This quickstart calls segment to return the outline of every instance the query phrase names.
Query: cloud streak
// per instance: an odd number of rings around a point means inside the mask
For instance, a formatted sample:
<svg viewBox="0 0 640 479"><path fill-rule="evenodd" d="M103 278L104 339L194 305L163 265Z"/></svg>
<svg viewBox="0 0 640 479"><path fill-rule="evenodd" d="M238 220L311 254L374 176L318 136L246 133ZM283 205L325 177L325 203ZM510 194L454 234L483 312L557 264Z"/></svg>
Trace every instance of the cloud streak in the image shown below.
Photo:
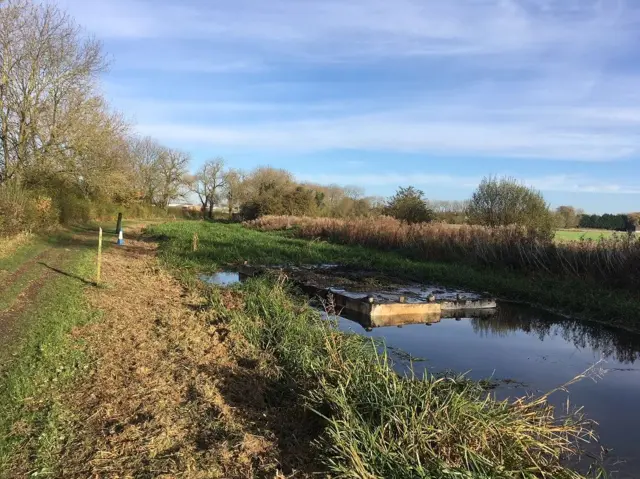
<svg viewBox="0 0 640 479"><path fill-rule="evenodd" d="M637 151L638 134L613 131L597 132L568 127L548 127L533 120L516 123L505 121L415 119L407 113L340 117L326 120L266 121L253 125L224 126L220 125L207 126L169 123L138 125L139 132L183 143L257 150L307 152L342 149L370 151L426 152L443 156L461 156L496 157L520 159L544 159L586 161L608 161L629 157Z"/></svg>
<svg viewBox="0 0 640 479"><path fill-rule="evenodd" d="M398 0L394 2L383 0L311 0L303 2L296 0L274 0L267 2L256 0L222 0L214 2L182 2L127 0L60 0L90 29L105 37L138 39L143 38L225 40L241 44L259 41L266 48L320 54L323 47L342 46L339 50L331 51L331 57L369 54L374 55L461 55L532 51L554 46L571 45L572 50L594 45L596 39L602 48L617 42L624 30L619 30L617 36L607 35L606 28L613 26L627 25L637 13L628 0L541 0L451 0L444 2L426 2L419 0Z"/></svg>
<svg viewBox="0 0 640 479"><path fill-rule="evenodd" d="M372 174L314 174L300 173L295 176L302 181L326 184L339 184L344 185L355 184L368 187L408 185L413 185L419 187L431 187L435 186L448 188L468 190L475 188L483 178L479 176L461 176L441 174L427 174L416 172L400 174L389 171ZM640 195L640 187L604 181L599 181L577 175L551 175L547 176L522 178L523 183L543 191L602 194L623 194ZM498 176L511 176L506 173Z"/></svg>

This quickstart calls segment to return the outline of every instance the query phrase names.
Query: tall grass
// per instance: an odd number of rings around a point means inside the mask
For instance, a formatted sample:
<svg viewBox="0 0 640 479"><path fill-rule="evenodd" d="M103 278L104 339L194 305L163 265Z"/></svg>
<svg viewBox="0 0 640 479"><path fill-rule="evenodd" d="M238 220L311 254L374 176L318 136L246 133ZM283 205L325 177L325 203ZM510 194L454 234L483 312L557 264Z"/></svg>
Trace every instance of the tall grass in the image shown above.
<svg viewBox="0 0 640 479"><path fill-rule="evenodd" d="M397 375L384 354L379 354L373 344L358 336L341 333L329 322L321 319L319 314L292 297L284 283L253 279L244 286L244 307L231 314L231 324L256 347L275 355L284 380L302 394L309 408L326 420L317 445L334 477L367 478L457 478L470 477L573 478L584 477L563 465L563 459L577 453L579 444L592 438L592 434L581 419L570 415L559 417L547 403L547 397L520 399L514 402L497 402L475 383L461 378L412 377L404 378ZM213 289L210 304L220 310L221 299Z"/></svg>
<svg viewBox="0 0 640 479"><path fill-rule="evenodd" d="M561 243L542 241L533 237L524 229L516 227L491 228L465 225L457 227L441 224L406 224L389 217L343 220L339 219L279 216L266 216L244 224L250 227L267 231L291 228L298 237L310 239L319 238L343 244L356 244L384 250L401 250L418 259L464 263L485 266L498 266L510 269L604 283L609 286L636 291L640 290L640 237L624 234L616 235L596 241L586 240Z"/></svg>

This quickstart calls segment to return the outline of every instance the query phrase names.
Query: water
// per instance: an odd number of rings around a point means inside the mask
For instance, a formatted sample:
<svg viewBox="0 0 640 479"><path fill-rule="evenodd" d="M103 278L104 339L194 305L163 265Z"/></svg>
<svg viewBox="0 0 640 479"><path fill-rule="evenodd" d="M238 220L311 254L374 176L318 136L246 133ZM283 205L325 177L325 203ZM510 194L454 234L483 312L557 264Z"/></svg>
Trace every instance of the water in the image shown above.
<svg viewBox="0 0 640 479"><path fill-rule="evenodd" d="M228 271L229 272L221 272L215 273L211 275L200 275L199 279L206 282L210 284L214 284L220 286L230 286L241 282L240 273Z"/></svg>
<svg viewBox="0 0 640 479"><path fill-rule="evenodd" d="M432 372L449 370L468 373L469 377L476 379L494 378L500 384L494 392L498 398L521 396L528 392L546 392L570 380L601 360L599 367L606 372L597 382L586 378L569 388L569 396L573 406L583 406L587 417L599 423L596 429L602 446L610 449L603 461L615 478L637 477L640 470L640 414L638 410L640 398L640 335L589 323L574 321L536 309L502 302L495 315L479 318L458 320L450 318L429 326L420 324L366 330L357 323L339 317L339 327L368 337L383 338L388 346L425 360L414 363L414 369L420 374L426 367ZM551 402L561 408L567 398L567 393L559 392L552 395ZM595 444L592 452L598 452L601 448Z"/></svg>

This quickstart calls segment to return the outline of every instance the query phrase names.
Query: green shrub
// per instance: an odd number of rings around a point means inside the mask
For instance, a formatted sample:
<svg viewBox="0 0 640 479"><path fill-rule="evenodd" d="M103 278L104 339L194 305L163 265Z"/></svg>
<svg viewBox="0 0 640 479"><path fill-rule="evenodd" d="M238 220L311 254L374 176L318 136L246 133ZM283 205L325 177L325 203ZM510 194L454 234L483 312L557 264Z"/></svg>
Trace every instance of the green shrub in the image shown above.
<svg viewBox="0 0 640 479"><path fill-rule="evenodd" d="M432 221L434 217L434 212L428 207L424 197L424 192L415 188L411 186L405 188L401 187L389 201L385 208L385 213L390 216L402 221L405 221L411 224L415 223L428 222Z"/></svg>
<svg viewBox="0 0 640 479"><path fill-rule="evenodd" d="M489 177L483 179L468 204L467 215L470 223L491 227L508 226L515 225L525 227L531 236L541 240L552 241L554 233L555 219L541 193L534 189L524 185L511 178L500 178Z"/></svg>

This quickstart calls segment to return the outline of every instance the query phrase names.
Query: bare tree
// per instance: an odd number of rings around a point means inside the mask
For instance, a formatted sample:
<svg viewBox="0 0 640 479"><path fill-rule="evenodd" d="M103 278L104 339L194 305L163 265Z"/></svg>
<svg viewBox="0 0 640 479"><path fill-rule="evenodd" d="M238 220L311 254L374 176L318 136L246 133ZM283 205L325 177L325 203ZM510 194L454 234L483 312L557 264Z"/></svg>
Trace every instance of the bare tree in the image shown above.
<svg viewBox="0 0 640 479"><path fill-rule="evenodd" d="M226 184L224 170L224 161L221 157L216 159L207 160L196 173L190 187L191 191L197 194L202 205L203 214L208 213L209 218L213 218L213 207L219 203L222 191Z"/></svg>
<svg viewBox="0 0 640 479"><path fill-rule="evenodd" d="M231 219L235 208L239 206L245 196L245 183L244 185L245 175L241 170L233 169L229 169L224 176L225 185L224 190L226 198L229 217Z"/></svg>
<svg viewBox="0 0 640 479"><path fill-rule="evenodd" d="M0 8L0 184L11 179L20 180L29 168L43 169L39 162L46 161L46 168L57 168L56 161L66 161L74 152L69 136L86 110L87 101L92 103L94 86L97 76L106 66L100 44L93 39L83 37L81 30L70 17L54 6L25 0L6 0Z"/></svg>
<svg viewBox="0 0 640 479"><path fill-rule="evenodd" d="M138 191L138 195L144 202L166 208L170 201L184 196L188 182L187 171L190 160L189 155L178 150L166 148L150 137L142 138L131 138L130 143L130 153L135 173L135 183Z"/></svg>
<svg viewBox="0 0 640 479"><path fill-rule="evenodd" d="M163 147L155 140L150 137L144 137L142 138L134 138L130 141L131 151L135 173L135 180L141 199L147 203L154 204L161 186L160 181L160 164L163 153Z"/></svg>
<svg viewBox="0 0 640 479"><path fill-rule="evenodd" d="M155 204L163 208L166 208L170 200L184 196L186 183L187 169L190 159L186 153L172 149L164 149L161 154L158 163L159 185L158 195Z"/></svg>

